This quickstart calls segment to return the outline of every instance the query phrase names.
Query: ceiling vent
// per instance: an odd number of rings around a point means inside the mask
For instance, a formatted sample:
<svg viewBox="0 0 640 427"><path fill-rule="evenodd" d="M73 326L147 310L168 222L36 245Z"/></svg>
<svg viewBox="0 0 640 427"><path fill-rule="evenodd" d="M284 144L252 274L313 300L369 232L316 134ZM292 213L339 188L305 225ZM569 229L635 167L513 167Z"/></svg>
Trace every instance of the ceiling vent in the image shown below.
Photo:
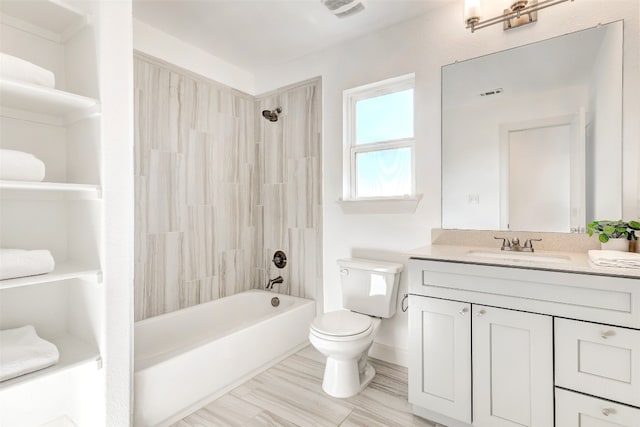
<svg viewBox="0 0 640 427"><path fill-rule="evenodd" d="M481 97L497 95L503 93L503 88L497 88L495 89L480 93L480 95Z"/></svg>
<svg viewBox="0 0 640 427"><path fill-rule="evenodd" d="M351 16L365 9L365 7L361 0L321 0L322 4L337 17L342 18L346 17Z"/></svg>

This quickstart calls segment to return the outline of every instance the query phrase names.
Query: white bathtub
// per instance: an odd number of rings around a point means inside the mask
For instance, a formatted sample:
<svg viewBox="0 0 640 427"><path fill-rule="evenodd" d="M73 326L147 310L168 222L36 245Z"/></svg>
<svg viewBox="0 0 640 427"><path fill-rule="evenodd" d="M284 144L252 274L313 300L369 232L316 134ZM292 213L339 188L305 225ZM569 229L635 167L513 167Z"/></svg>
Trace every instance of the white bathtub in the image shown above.
<svg viewBox="0 0 640 427"><path fill-rule="evenodd" d="M310 323L315 315L315 301L258 290L253 290L141 321L135 323L134 423L135 427L168 425L226 392L249 377L266 368L307 344ZM271 305L271 299L276 296L281 300L277 308Z"/></svg>

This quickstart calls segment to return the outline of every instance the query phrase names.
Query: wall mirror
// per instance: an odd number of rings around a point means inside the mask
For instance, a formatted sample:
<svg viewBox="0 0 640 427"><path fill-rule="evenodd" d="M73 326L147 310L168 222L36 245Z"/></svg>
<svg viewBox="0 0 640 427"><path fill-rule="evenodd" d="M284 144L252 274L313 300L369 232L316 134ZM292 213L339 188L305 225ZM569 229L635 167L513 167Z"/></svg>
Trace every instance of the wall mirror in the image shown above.
<svg viewBox="0 0 640 427"><path fill-rule="evenodd" d="M622 101L623 23L619 21L551 39L448 65L442 68L442 228L564 232L581 232L593 219L619 219L622 211Z"/></svg>

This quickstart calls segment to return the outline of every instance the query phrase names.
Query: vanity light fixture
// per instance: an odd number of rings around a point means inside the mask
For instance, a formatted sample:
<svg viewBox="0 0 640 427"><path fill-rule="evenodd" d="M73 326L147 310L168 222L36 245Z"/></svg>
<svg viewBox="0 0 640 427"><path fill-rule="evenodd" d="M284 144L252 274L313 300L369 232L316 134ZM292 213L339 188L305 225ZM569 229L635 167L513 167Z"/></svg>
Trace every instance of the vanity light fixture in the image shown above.
<svg viewBox="0 0 640 427"><path fill-rule="evenodd" d="M503 30L507 30L531 23L536 22L538 11L555 5L569 1L573 2L575 0L509 0L510 6L508 9L504 9L503 14L489 19L482 20L482 9L481 0L464 0L464 19L467 27L472 33L476 30L503 22Z"/></svg>

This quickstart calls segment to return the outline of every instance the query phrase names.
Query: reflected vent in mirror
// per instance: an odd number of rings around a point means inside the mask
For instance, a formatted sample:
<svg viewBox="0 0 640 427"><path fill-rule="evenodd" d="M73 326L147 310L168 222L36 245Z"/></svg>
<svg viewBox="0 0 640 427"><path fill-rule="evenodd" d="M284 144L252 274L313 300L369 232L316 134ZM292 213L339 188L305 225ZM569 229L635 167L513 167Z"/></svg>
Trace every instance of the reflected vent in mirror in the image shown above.
<svg viewBox="0 0 640 427"><path fill-rule="evenodd" d="M503 88L498 88L492 90L480 93L481 98L482 97L496 95L503 93Z"/></svg>

